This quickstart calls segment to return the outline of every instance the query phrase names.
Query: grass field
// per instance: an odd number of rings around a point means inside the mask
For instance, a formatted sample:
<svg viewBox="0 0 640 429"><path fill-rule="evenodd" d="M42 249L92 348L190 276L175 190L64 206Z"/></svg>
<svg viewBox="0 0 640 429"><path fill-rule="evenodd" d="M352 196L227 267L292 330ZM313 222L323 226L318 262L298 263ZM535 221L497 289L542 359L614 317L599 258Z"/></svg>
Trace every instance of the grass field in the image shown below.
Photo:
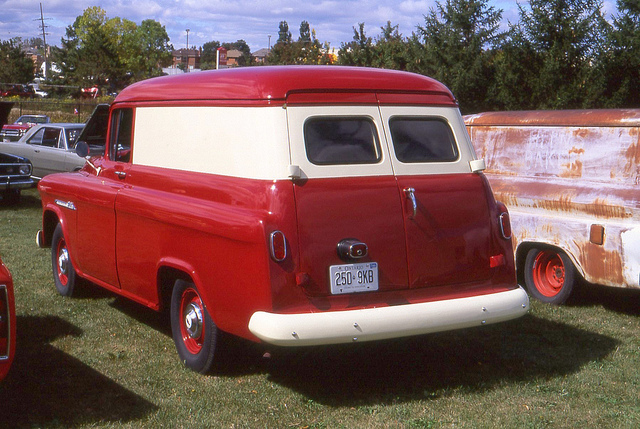
<svg viewBox="0 0 640 429"><path fill-rule="evenodd" d="M0 388L0 427L162 427L279 428L438 428L442 427L485 428L593 428L597 427L640 428L640 293L585 285L568 306L555 307L533 302L530 314L516 321L479 328L377 343L297 349L268 349L242 342L232 343L227 357L212 374L204 376L186 370L178 360L165 317L90 285L83 285L79 298L58 297L52 280L49 249L38 249L33 238L40 226L40 203L35 190L28 190L17 206L0 206L0 255L14 276L18 322L18 349L12 369Z"/></svg>

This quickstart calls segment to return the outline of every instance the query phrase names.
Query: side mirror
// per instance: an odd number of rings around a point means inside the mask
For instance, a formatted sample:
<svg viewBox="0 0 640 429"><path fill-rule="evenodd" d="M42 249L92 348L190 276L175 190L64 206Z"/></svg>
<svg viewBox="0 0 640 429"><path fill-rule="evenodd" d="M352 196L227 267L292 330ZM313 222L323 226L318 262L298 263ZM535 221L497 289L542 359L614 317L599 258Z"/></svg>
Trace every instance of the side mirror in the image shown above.
<svg viewBox="0 0 640 429"><path fill-rule="evenodd" d="M89 145L84 141L77 141L75 149L76 154L82 158L86 158L86 163L90 165L96 172L97 175L100 175L101 167L96 167L91 161L88 157L89 153Z"/></svg>
<svg viewBox="0 0 640 429"><path fill-rule="evenodd" d="M89 153L89 145L84 141L80 141L76 143L75 151L77 155L83 158L87 157Z"/></svg>

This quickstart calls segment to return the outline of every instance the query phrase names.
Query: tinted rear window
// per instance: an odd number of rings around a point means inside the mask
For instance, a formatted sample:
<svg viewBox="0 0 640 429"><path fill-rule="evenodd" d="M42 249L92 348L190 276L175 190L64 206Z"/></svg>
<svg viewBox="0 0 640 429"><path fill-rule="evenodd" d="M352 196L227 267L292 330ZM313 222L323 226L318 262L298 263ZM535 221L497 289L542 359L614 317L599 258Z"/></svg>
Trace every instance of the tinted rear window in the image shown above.
<svg viewBox="0 0 640 429"><path fill-rule="evenodd" d="M412 118L395 117L390 120L390 129L395 153L398 160L405 163L442 162L451 162L458 159L458 149L451 128L445 120L437 118Z"/></svg>
<svg viewBox="0 0 640 429"><path fill-rule="evenodd" d="M381 153L376 126L370 118L332 118L322 117L308 119L304 125L305 145L308 159L314 164L320 165L365 164L378 163L381 159Z"/></svg>

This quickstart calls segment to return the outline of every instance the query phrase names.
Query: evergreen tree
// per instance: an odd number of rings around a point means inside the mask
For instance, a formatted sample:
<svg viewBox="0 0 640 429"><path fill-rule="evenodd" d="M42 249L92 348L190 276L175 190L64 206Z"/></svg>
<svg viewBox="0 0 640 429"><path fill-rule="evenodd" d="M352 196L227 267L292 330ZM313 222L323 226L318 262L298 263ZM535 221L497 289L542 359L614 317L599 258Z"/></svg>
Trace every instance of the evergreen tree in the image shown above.
<svg viewBox="0 0 640 429"><path fill-rule="evenodd" d="M374 46L372 38L366 35L364 22L358 24L358 28L353 27L354 34L352 42L346 43L342 43L339 53L339 64L343 65L360 66L373 66Z"/></svg>
<svg viewBox="0 0 640 429"><path fill-rule="evenodd" d="M608 49L603 53L596 68L601 82L600 91L593 94L593 98L601 103L600 107L640 107L640 3L636 0L617 0L618 13L613 20L613 28L609 35Z"/></svg>
<svg viewBox="0 0 640 429"><path fill-rule="evenodd" d="M488 109L488 87L493 78L493 61L494 49L505 36L499 29L499 23L501 19L502 11L488 6L488 0L446 0L444 4L437 2L435 9L431 9L425 20L424 26L418 26L418 39L422 41L424 57L420 63L422 73L433 77L446 84L458 98L462 111L471 112Z"/></svg>
<svg viewBox="0 0 640 429"><path fill-rule="evenodd" d="M25 84L31 81L34 77L33 70L33 62L24 53L20 48L21 39L15 38L10 40L0 42L0 82L7 83L18 83Z"/></svg>
<svg viewBox="0 0 640 429"><path fill-rule="evenodd" d="M602 2L598 0L530 0L529 9L519 4L520 23L511 28L510 41L503 46L502 56L499 62L499 75L496 79L499 102L508 108L549 109L590 107L588 102L590 90L596 82L591 66L602 51L602 42L608 32L608 25L602 15ZM519 91L518 99L513 99L513 91Z"/></svg>

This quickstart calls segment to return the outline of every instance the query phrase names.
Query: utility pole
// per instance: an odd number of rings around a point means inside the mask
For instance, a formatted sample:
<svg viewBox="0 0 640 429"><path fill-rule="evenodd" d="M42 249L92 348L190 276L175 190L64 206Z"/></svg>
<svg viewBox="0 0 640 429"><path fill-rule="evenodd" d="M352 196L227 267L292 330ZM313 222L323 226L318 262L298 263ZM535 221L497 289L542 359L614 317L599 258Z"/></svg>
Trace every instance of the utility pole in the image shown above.
<svg viewBox="0 0 640 429"><path fill-rule="evenodd" d="M42 3L40 3L40 7L41 17L40 17L42 33L44 49L43 55L44 57L44 61L45 67L44 74L45 80L48 76L49 69L48 58L48 51L46 41L46 28L49 27L44 24L45 17L44 19Z"/></svg>
<svg viewBox="0 0 640 429"><path fill-rule="evenodd" d="M187 63L185 68L185 72L189 72L189 35L190 29L186 29L186 53Z"/></svg>

